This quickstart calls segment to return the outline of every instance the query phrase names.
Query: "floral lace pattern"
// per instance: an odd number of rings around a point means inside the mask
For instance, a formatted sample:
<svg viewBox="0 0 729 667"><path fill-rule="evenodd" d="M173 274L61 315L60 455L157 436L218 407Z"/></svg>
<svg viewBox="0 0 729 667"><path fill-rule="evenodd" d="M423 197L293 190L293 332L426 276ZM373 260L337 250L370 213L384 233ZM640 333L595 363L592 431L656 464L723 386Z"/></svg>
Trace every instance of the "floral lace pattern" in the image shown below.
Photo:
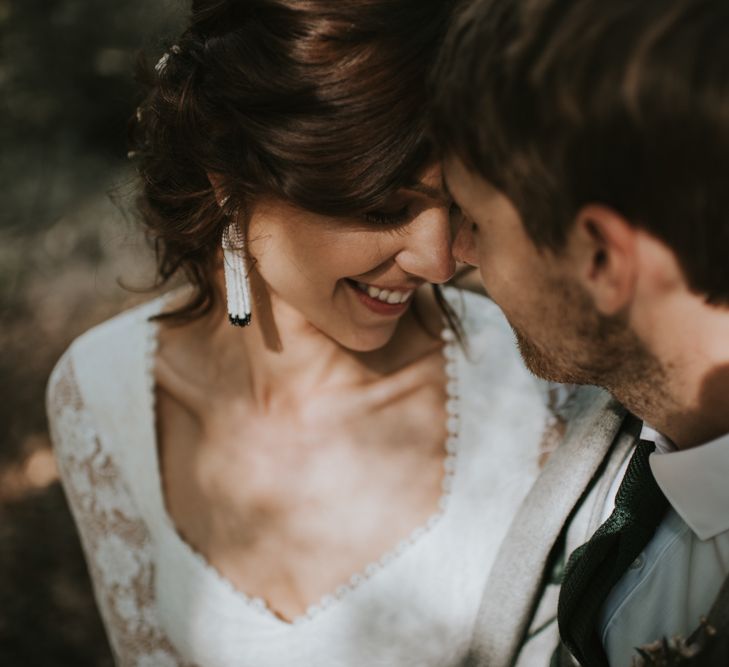
<svg viewBox="0 0 729 667"><path fill-rule="evenodd" d="M78 527L95 591L96 599L107 629L117 664L123 667L194 667L181 660L159 626L154 599L154 565L149 535L146 526L139 516L114 462L104 451L79 392L71 359L68 353L56 368L49 384L47 407L52 438L67 498Z"/></svg>

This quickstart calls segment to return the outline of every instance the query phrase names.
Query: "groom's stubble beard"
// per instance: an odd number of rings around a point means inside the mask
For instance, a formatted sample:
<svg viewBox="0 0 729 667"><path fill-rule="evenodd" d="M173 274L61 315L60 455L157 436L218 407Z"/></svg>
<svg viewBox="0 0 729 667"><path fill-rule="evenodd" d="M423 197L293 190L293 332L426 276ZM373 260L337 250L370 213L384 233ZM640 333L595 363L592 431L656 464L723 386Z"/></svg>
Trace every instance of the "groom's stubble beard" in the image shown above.
<svg viewBox="0 0 729 667"><path fill-rule="evenodd" d="M540 292L546 297L541 303L539 317L534 318L527 333L524 327L511 322L520 351L529 370L541 378L560 383L598 385L608 390L629 409L639 415L652 412L652 407L666 389L666 374L660 363L630 327L626 312L608 318L596 310L588 293L578 283L554 279Z"/></svg>

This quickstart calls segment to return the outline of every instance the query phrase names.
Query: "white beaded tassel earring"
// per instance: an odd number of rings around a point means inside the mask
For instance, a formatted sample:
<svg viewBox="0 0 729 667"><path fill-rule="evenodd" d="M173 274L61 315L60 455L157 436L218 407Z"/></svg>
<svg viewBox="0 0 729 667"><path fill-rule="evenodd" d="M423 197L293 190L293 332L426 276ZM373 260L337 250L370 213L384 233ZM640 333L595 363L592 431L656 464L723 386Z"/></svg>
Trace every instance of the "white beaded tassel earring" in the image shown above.
<svg viewBox="0 0 729 667"><path fill-rule="evenodd" d="M251 322L251 303L244 238L235 219L225 228L222 239L224 270L229 318L232 325L243 327L248 326Z"/></svg>

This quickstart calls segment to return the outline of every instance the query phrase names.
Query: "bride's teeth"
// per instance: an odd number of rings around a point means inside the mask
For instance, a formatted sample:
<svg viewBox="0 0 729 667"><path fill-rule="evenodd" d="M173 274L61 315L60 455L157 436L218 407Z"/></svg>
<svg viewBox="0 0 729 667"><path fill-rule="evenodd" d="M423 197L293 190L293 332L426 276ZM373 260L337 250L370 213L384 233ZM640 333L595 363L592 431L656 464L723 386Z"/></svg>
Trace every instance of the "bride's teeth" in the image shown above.
<svg viewBox="0 0 729 667"><path fill-rule="evenodd" d="M387 299L387 303L390 304L396 304L401 303L401 301L402 293L398 291L394 291L389 294L389 295Z"/></svg>
<svg viewBox="0 0 729 667"><path fill-rule="evenodd" d="M359 282L356 282L357 287L363 292L369 295L370 297L392 305L405 303L412 295L414 290L406 290L406 291L382 289Z"/></svg>

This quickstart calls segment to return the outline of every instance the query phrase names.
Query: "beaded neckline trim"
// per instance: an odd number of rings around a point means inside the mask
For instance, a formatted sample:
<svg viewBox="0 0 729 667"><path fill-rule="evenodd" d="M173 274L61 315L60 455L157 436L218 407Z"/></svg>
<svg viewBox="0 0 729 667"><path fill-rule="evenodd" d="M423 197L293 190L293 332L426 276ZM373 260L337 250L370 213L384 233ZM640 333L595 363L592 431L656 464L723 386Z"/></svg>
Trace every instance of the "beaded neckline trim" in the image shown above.
<svg viewBox="0 0 729 667"><path fill-rule="evenodd" d="M350 577L348 582L339 586L333 593L324 596L317 603L310 605L304 613L293 618L291 622L284 621L274 613L263 599L250 596L236 587L206 559L181 537L166 509L162 486L155 438L154 460L157 464L156 476L163 523L173 539L188 557L192 557L206 574L253 610L278 622L295 627L308 622L350 595L409 550L440 523L450 503L453 490L460 439L460 402L457 343L455 333L449 328L444 328L441 333L446 379L446 438L442 492L436 512L430 516L428 520L381 557ZM152 418L156 413L156 404L154 371L158 345L159 323L147 321L148 333L145 358L146 385L148 390ZM163 305L167 298L161 297Z"/></svg>

